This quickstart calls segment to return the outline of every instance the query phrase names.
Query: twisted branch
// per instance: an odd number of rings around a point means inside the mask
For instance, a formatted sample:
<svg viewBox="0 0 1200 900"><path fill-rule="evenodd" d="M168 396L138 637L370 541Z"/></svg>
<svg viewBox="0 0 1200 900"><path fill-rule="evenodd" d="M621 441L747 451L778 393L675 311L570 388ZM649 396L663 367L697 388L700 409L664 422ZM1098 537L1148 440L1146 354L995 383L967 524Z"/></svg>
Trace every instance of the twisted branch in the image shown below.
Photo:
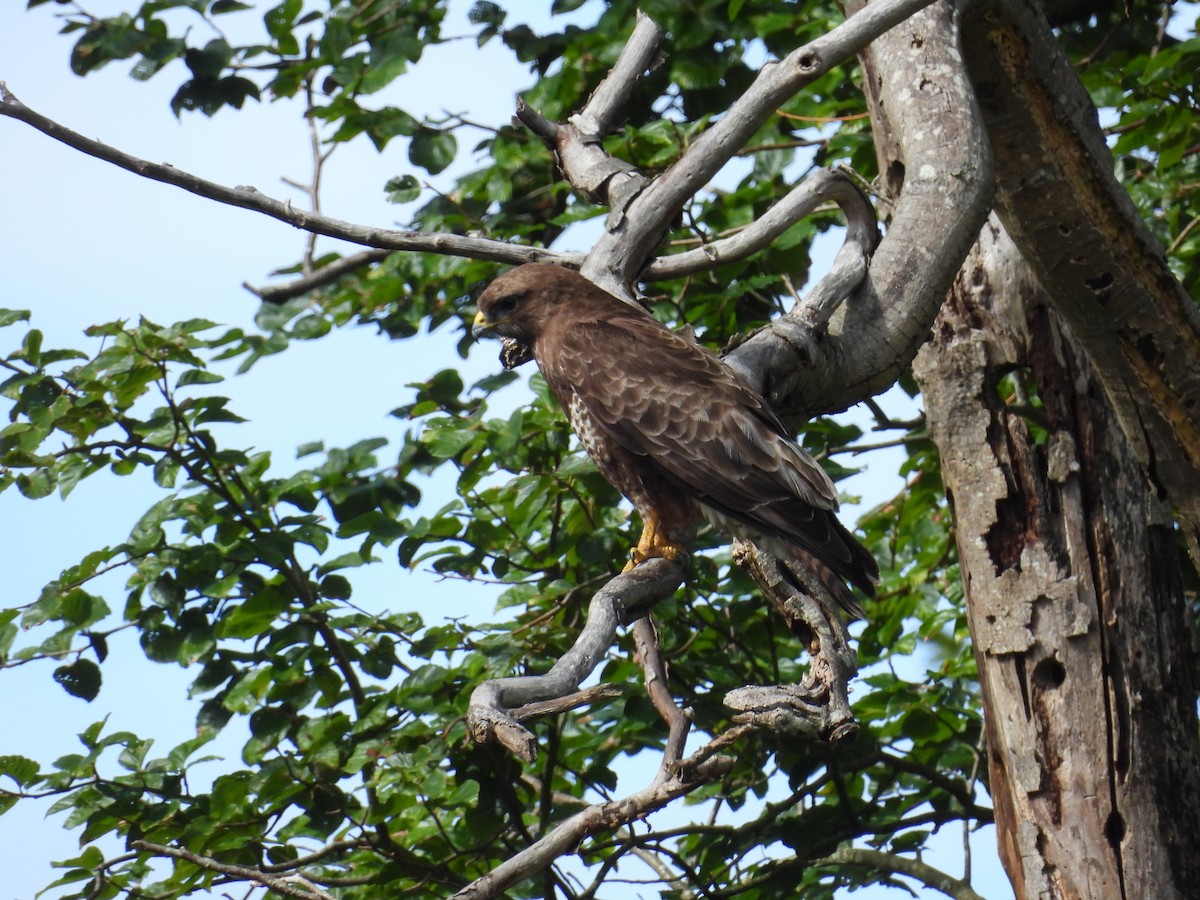
<svg viewBox="0 0 1200 900"><path fill-rule="evenodd" d="M574 645L544 675L514 676L482 682L472 693L468 707L468 728L477 742L495 740L530 763L537 758L537 740L521 722L543 714L543 701L560 701L575 693L614 643L617 628L642 614L655 603L673 594L685 575L686 563L654 557L627 572L617 575L594 595L589 605L587 620Z"/></svg>

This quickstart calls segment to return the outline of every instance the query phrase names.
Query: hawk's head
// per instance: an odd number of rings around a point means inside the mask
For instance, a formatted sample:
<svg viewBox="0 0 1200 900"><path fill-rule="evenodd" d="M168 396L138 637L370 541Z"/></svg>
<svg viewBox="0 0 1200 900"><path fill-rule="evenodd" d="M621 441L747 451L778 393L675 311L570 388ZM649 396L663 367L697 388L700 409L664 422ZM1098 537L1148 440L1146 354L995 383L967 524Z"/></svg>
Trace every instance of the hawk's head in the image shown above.
<svg viewBox="0 0 1200 900"><path fill-rule="evenodd" d="M591 283L575 272L551 264L531 263L510 270L493 281L480 297L472 331L475 337L502 337L504 345L500 358L506 368L512 368L533 358L534 348L544 326L556 313L555 307L573 293L594 289Z"/></svg>

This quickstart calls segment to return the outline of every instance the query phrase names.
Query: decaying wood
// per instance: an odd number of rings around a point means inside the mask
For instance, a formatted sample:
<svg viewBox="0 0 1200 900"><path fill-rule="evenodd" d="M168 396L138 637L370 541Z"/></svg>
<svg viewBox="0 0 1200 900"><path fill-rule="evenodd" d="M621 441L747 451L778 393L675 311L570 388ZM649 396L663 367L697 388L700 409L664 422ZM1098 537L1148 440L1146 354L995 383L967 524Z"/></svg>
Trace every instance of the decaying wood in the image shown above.
<svg viewBox="0 0 1200 900"><path fill-rule="evenodd" d="M1096 108L1055 38L1038 3L1028 0L993 0L971 14L964 27L965 54L996 157L998 214L1059 313L1083 348L1108 395L1113 411L1158 496L1179 511L1195 564L1200 562L1200 311L1169 270L1163 249L1147 228L1114 173L1114 163L1098 121Z"/></svg>
<svg viewBox="0 0 1200 900"><path fill-rule="evenodd" d="M1200 812L1191 800L1200 795L1200 766L1189 628L1179 577L1180 560L1168 508L1155 497L1082 349L1053 309L995 219L983 233L915 366L956 522L956 536L986 713L991 785L1002 859L1020 898L1061 897L1136 898L1151 884L1156 897L1186 897L1200 878L1200 858L1194 851ZM1027 380L1039 405L1005 405L997 388L1005 376Z"/></svg>

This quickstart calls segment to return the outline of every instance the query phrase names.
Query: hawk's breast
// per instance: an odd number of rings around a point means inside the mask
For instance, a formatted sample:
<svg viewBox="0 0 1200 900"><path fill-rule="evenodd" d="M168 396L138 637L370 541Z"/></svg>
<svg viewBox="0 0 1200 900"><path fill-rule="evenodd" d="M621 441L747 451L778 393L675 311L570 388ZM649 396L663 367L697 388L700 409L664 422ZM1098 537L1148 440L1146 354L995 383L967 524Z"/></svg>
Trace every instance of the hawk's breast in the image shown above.
<svg viewBox="0 0 1200 900"><path fill-rule="evenodd" d="M694 522L694 505L675 486L658 472L653 461L626 448L610 435L592 413L578 393L573 390L564 406L570 425L603 477L628 499L644 519L666 520L668 533L679 539L689 534Z"/></svg>

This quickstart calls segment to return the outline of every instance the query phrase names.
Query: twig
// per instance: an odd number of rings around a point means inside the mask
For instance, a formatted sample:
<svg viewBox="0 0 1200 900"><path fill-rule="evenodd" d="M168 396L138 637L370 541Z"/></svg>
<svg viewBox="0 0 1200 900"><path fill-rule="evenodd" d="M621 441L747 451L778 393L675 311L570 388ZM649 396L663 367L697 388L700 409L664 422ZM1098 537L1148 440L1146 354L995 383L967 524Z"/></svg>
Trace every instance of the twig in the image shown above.
<svg viewBox="0 0 1200 900"><path fill-rule="evenodd" d="M610 699L620 696L623 692L622 686L611 684L601 684L560 697L528 703L507 712L518 722L525 722L571 710L578 707L592 704L601 700Z"/></svg>
<svg viewBox="0 0 1200 900"><path fill-rule="evenodd" d="M349 273L382 260L392 254L393 250L367 250L334 261L296 280L281 285L256 288L247 283L243 283L243 287L264 302L278 305L310 291L331 283Z"/></svg>
<svg viewBox="0 0 1200 900"><path fill-rule="evenodd" d="M263 214L311 232L381 249L436 253L511 264L540 261L578 268L583 254L520 246L497 240L451 234L386 229L357 225L321 214L295 209L289 203L272 198L249 186L230 187L203 179L167 164L151 163L70 130L24 105L0 81L0 114L23 122L70 147L146 178L175 186L202 197Z"/></svg>
<svg viewBox="0 0 1200 900"><path fill-rule="evenodd" d="M967 882L958 880L922 861L866 848L852 847L841 847L833 853L812 863L812 865L856 865L879 871L885 871L912 877L926 886L958 900L985 900Z"/></svg>
<svg viewBox="0 0 1200 900"><path fill-rule="evenodd" d="M356 840L337 840L310 853L280 864L267 864L262 866L262 872L270 874L289 871L315 863L333 854L346 850L357 849L370 846L367 842Z"/></svg>
<svg viewBox="0 0 1200 900"><path fill-rule="evenodd" d="M131 847L156 855L185 860L204 869L242 880L254 882L273 892L300 900L333 900L332 896L307 879L294 875L282 877L275 877L255 868L223 863L211 858L180 848L166 846L142 840L135 840L130 843Z"/></svg>
<svg viewBox="0 0 1200 900"><path fill-rule="evenodd" d="M1200 225L1200 215L1191 219L1188 223L1172 241L1170 245L1165 249L1168 256L1173 255L1178 248L1186 239L1190 233Z"/></svg>

